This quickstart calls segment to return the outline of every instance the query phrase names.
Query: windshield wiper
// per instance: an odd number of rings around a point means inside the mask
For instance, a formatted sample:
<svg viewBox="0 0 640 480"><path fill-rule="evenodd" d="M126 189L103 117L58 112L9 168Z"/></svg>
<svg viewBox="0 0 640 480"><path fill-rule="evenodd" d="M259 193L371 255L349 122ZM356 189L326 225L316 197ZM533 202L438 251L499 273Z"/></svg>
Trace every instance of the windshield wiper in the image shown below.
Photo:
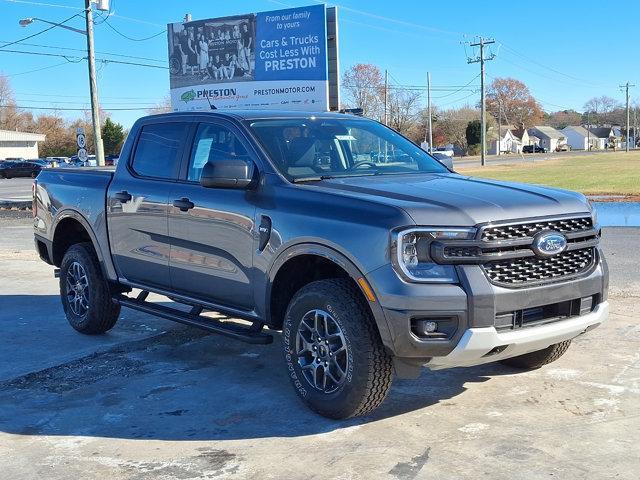
<svg viewBox="0 0 640 480"><path fill-rule="evenodd" d="M336 178L336 177L329 175L320 175L322 176L317 176L303 177L291 179L293 183L300 183L325 180Z"/></svg>

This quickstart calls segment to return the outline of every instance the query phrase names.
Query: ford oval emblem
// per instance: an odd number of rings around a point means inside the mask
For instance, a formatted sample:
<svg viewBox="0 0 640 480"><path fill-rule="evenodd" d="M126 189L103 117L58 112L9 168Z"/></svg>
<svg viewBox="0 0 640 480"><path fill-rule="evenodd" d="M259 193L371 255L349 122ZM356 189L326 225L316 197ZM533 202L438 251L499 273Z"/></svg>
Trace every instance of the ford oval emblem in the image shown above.
<svg viewBox="0 0 640 480"><path fill-rule="evenodd" d="M538 234L534 239L532 246L533 251L539 256L544 257L549 257L560 253L566 250L567 246L567 241L565 236L558 232L552 231L545 231Z"/></svg>

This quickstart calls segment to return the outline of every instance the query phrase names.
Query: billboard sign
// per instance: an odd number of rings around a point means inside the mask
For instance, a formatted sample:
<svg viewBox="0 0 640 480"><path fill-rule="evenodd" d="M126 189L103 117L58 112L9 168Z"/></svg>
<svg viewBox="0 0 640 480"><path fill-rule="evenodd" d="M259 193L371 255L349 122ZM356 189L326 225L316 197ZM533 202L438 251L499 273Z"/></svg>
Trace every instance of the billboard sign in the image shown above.
<svg viewBox="0 0 640 480"><path fill-rule="evenodd" d="M169 24L168 29L171 98L174 111L209 110L212 106L218 109L230 108L243 109L278 109L324 111L329 110L327 32L327 19L324 4L273 11Z"/></svg>

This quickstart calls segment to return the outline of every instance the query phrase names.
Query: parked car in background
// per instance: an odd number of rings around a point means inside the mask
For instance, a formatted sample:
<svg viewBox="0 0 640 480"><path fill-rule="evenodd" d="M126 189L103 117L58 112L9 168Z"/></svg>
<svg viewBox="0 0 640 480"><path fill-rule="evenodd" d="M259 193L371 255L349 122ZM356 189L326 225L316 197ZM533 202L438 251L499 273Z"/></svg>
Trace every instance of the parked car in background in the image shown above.
<svg viewBox="0 0 640 480"><path fill-rule="evenodd" d="M448 146L443 146L445 147L437 147L433 149L432 153L437 153L435 152L451 157L455 156L454 155L454 151L452 147Z"/></svg>
<svg viewBox="0 0 640 480"><path fill-rule="evenodd" d="M33 160L28 160L28 162L37 164L41 166L43 168L51 168L54 166L54 162L50 161L46 159L31 159Z"/></svg>
<svg viewBox="0 0 640 480"><path fill-rule="evenodd" d="M433 157L449 168L453 170L453 161L452 156L439 152L435 152L431 153L432 158Z"/></svg>
<svg viewBox="0 0 640 480"><path fill-rule="evenodd" d="M571 151L571 146L567 144L561 144L556 147L556 152L569 151Z"/></svg>
<svg viewBox="0 0 640 480"><path fill-rule="evenodd" d="M522 151L524 153L534 153L534 146L532 145L527 145L523 146ZM546 148L535 145L535 153L547 153L547 152Z"/></svg>
<svg viewBox="0 0 640 480"><path fill-rule="evenodd" d="M35 178L40 172L43 167L38 163L27 161L6 161L0 162L0 178L5 178L5 179L17 177L28 177Z"/></svg>
<svg viewBox="0 0 640 480"><path fill-rule="evenodd" d="M57 167L62 165L67 162L68 162L69 158L70 157L59 156L56 156L52 157L46 157L45 161L51 162L52 166Z"/></svg>
<svg viewBox="0 0 640 480"><path fill-rule="evenodd" d="M110 166L112 166L117 165L117 161L119 157L119 155L114 154L110 154L105 157L105 165Z"/></svg>

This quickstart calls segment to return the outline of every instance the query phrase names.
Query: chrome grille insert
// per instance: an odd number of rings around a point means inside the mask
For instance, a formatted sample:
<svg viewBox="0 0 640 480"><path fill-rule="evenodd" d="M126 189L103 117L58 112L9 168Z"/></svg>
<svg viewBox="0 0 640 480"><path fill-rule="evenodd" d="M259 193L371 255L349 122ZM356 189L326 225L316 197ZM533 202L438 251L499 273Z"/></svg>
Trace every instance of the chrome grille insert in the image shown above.
<svg viewBox="0 0 640 480"><path fill-rule="evenodd" d="M533 256L508 260L490 262L482 265L483 270L492 283L509 287L515 287L563 280L586 273L592 268L595 262L595 249L593 247L569 251L547 258L541 258Z"/></svg>
<svg viewBox="0 0 640 480"><path fill-rule="evenodd" d="M488 242L499 241L505 241L532 237L544 230L551 230L563 233L571 233L591 230L593 227L592 218L588 216L582 217L526 222L515 224L500 225L483 227L481 235L481 239Z"/></svg>

